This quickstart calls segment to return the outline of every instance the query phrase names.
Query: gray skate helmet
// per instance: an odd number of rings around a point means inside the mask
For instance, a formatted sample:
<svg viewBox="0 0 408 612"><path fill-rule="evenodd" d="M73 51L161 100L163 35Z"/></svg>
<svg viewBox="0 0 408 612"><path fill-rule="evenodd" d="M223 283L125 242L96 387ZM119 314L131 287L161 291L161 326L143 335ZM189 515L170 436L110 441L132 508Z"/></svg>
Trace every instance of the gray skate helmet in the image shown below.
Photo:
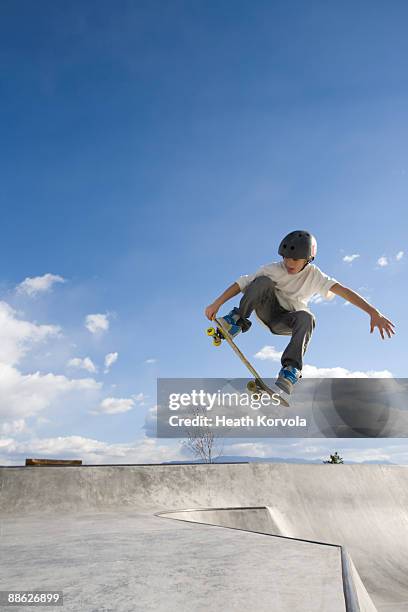
<svg viewBox="0 0 408 612"><path fill-rule="evenodd" d="M280 256L296 259L306 259L308 264L309 263L314 260L317 252L317 242L315 237L310 233L304 230L297 230L290 233L284 237L279 246L278 252Z"/></svg>

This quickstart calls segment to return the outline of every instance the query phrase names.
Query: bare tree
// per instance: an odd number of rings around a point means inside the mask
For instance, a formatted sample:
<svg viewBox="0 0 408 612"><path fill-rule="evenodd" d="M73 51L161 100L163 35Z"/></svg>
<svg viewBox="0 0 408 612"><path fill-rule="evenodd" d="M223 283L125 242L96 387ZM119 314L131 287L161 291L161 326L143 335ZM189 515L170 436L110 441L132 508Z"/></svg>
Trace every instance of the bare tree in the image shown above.
<svg viewBox="0 0 408 612"><path fill-rule="evenodd" d="M201 424L185 430L187 435L187 439L182 441L181 445L198 458L207 463L213 463L215 459L219 458L222 454L223 450L223 442L214 432L210 427ZM207 415L207 409L203 406L193 406L191 412L192 419L196 417L200 422L200 417L203 417Z"/></svg>

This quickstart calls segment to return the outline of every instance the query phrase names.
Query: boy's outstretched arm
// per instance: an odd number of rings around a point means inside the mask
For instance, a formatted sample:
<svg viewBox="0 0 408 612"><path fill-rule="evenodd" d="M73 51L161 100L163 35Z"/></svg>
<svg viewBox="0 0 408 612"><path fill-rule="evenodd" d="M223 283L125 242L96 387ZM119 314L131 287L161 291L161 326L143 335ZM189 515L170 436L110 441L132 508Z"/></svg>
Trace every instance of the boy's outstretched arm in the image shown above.
<svg viewBox="0 0 408 612"><path fill-rule="evenodd" d="M370 332L371 334L376 326L378 328L383 340L384 338L384 330L390 338L395 332L393 328L395 327L393 323L379 312L375 307L370 304L361 296L352 290L336 282L334 285L330 287L330 291L340 296L368 313L371 319L370 326Z"/></svg>
<svg viewBox="0 0 408 612"><path fill-rule="evenodd" d="M205 314L209 320L212 320L215 316L220 307L227 301L231 298L238 294L241 290L238 284L235 282L227 288L213 303L206 307Z"/></svg>

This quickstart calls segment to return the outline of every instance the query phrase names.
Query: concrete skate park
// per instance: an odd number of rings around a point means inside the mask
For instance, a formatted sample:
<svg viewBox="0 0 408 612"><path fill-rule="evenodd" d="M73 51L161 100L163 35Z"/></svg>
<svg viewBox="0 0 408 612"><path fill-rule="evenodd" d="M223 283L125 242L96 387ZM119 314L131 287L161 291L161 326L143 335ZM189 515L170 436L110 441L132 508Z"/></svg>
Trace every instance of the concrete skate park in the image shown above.
<svg viewBox="0 0 408 612"><path fill-rule="evenodd" d="M1 557L1 591L34 590L63 591L63 610L82 611L235 611L311 612L370 611L399 612L408 609L408 469L404 466L247 463L241 464L40 466L0 467Z"/></svg>

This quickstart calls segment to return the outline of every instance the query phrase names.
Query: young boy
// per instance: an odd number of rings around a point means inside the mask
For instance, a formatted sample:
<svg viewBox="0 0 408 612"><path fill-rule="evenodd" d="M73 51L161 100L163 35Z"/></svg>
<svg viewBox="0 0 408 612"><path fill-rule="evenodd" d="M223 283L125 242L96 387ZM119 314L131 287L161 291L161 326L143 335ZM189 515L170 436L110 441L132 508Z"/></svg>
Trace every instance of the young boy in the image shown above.
<svg viewBox="0 0 408 612"><path fill-rule="evenodd" d="M325 274L312 263L317 253L317 242L313 235L303 230L296 230L284 237L280 244L278 252L283 258L281 262L275 262L262 266L255 274L242 276L222 293L205 311L206 317L212 321L222 304L242 291L243 295L238 306L222 317L222 321L232 337L249 329L251 323L248 319L254 309L258 318L275 334L292 336L281 358L281 367L276 384L287 393L291 393L293 386L302 376L303 358L315 326L315 318L307 306L311 297L317 293L326 299L332 299L337 294L368 313L371 319L370 334L377 326L383 340L385 331L389 338L394 334L394 324L384 316L373 306L356 293Z"/></svg>

